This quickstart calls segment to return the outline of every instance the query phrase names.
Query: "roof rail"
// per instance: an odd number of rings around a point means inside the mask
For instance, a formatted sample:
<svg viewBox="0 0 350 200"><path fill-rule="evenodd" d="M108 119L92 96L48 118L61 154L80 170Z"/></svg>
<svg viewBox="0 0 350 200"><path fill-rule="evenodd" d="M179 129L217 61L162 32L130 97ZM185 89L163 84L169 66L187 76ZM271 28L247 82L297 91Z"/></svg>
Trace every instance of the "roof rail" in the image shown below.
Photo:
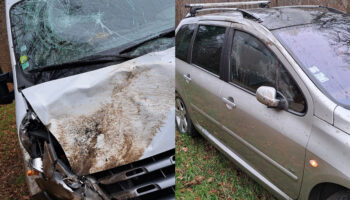
<svg viewBox="0 0 350 200"><path fill-rule="evenodd" d="M187 8L190 8L190 16L194 17L199 10L203 11L220 10L236 10L241 11L237 8L230 8L232 9L224 8L222 7L226 7L242 6L247 5L258 5L261 7L268 7L270 1L250 1L246 2L233 2L215 3L203 3L189 4L185 4L186 9Z"/></svg>

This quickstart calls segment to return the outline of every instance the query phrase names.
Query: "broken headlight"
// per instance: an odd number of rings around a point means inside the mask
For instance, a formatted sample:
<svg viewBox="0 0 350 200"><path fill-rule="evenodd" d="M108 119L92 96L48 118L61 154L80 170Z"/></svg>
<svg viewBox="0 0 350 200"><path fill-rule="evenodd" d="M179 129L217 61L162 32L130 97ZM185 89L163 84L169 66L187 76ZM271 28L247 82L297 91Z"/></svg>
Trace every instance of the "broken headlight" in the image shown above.
<svg viewBox="0 0 350 200"><path fill-rule="evenodd" d="M43 153L43 147L44 141L48 141L48 132L46 131L46 127L41 123L34 112L28 111L22 122L20 126L19 134L19 138L24 148L29 154L32 159L42 157Z"/></svg>
<svg viewBox="0 0 350 200"><path fill-rule="evenodd" d="M78 177L72 172L63 150L57 141L50 133L39 119L34 112L28 111L20 126L19 134L19 138L24 148L29 154L31 158L29 162L31 168L39 172L41 172L35 180L39 187L51 197L58 199L84 199L84 197L89 197L86 199L109 199L99 187L94 179L87 177Z"/></svg>

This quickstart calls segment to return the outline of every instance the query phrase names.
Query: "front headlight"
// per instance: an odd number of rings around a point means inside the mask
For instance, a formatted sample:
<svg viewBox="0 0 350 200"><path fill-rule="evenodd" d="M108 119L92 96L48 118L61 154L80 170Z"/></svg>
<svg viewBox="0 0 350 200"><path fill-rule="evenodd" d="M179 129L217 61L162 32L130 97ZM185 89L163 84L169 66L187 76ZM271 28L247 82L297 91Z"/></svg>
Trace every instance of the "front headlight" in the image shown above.
<svg viewBox="0 0 350 200"><path fill-rule="evenodd" d="M45 141L48 141L48 134L49 134L46 128L38 118L33 111L28 111L21 124L19 130L19 139L21 143L24 148L29 154L32 159L41 158L42 158L43 154L43 146Z"/></svg>
<svg viewBox="0 0 350 200"><path fill-rule="evenodd" d="M28 134L28 130L31 119L31 112L28 112L27 114L22 121L21 125L20 123L19 135L19 139L21 143L24 148L31 156L32 158L31 148L33 144L33 142Z"/></svg>

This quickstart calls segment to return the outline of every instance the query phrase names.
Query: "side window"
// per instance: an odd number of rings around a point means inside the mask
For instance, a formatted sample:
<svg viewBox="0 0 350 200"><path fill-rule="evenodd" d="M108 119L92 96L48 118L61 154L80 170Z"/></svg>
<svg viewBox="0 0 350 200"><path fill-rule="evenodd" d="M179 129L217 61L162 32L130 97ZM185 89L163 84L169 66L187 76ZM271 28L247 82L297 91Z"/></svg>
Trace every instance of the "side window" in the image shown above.
<svg viewBox="0 0 350 200"><path fill-rule="evenodd" d="M300 113L305 112L306 104L305 98L293 79L276 57L275 57L265 45L252 35L240 31L236 31L234 37L231 56L231 81L255 93L260 86L271 86L284 95L289 103L289 109Z"/></svg>
<svg viewBox="0 0 350 200"><path fill-rule="evenodd" d="M258 87L263 86L275 86L277 64L278 62L274 57L269 51L259 40L252 36L243 32L236 31L234 35L234 39L232 48L231 61L231 81L255 93Z"/></svg>
<svg viewBox="0 0 350 200"><path fill-rule="evenodd" d="M279 69L277 86L277 90L281 92L286 98L289 103L289 109L294 111L297 112L301 113L305 112L306 108L306 101L304 96L295 82L290 75L284 68L281 64Z"/></svg>
<svg viewBox="0 0 350 200"><path fill-rule="evenodd" d="M205 25L200 25L194 43L192 55L192 63L209 71L215 74L219 75L220 63L221 54L224 42L226 28L224 27Z"/></svg>
<svg viewBox="0 0 350 200"><path fill-rule="evenodd" d="M188 48L190 44L192 36L194 32L196 26L193 24L189 24L191 25L183 25L180 29L176 35L176 57L184 61L187 61L187 58Z"/></svg>

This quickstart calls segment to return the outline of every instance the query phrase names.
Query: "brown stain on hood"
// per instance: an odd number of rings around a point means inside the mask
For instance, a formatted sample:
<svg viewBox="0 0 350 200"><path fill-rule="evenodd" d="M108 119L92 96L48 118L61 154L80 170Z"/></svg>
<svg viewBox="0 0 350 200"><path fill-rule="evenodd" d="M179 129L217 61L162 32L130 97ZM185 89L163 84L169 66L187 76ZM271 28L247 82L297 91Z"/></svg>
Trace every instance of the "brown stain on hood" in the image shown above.
<svg viewBox="0 0 350 200"><path fill-rule="evenodd" d="M78 175L85 175L105 170L136 161L142 156L161 126L169 111L174 105L174 79L161 71L165 68L155 65L151 67L145 66L138 66L130 68L130 70L118 71L118 80L112 79L108 82L114 86L110 96L97 107L94 101L84 106L95 105L97 110L88 114L73 116L68 115L57 118L50 121L49 128L61 145L65 152L73 171Z"/></svg>

